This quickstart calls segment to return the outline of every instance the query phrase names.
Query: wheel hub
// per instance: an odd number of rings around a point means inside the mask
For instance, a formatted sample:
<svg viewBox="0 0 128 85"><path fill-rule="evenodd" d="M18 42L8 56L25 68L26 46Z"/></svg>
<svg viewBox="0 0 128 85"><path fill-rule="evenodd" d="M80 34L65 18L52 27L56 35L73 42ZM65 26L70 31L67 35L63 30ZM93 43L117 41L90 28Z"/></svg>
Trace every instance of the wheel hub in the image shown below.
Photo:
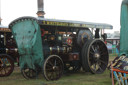
<svg viewBox="0 0 128 85"><path fill-rule="evenodd" d="M100 58L100 54L99 53L95 53L94 56L94 58L98 60Z"/></svg>

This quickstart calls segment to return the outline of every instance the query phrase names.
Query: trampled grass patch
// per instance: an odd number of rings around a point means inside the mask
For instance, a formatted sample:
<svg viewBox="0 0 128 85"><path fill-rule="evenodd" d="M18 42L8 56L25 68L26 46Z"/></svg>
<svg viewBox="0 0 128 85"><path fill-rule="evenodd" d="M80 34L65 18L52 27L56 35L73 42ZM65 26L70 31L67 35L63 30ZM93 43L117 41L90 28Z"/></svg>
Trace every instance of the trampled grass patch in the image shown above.
<svg viewBox="0 0 128 85"><path fill-rule="evenodd" d="M109 75L109 71L107 70L102 74L93 74L85 72L79 72L71 74L66 74L62 76L59 80L55 81L46 81L43 77L41 73L37 79L27 80L21 75L19 68L16 68L15 70L10 76L6 77L1 77L0 80L0 85L111 85L111 79Z"/></svg>
<svg viewBox="0 0 128 85"><path fill-rule="evenodd" d="M19 67L15 67L15 70L14 71L10 76L6 77L0 77L0 85L112 85L111 81L110 74L109 70L105 69L107 70L102 74L93 74L85 72L79 72L70 74L66 74L62 76L59 80L55 81L46 81L43 77L41 73L37 79L27 80L22 76L20 72L20 68ZM114 56L110 56L110 61L114 59L116 57Z"/></svg>

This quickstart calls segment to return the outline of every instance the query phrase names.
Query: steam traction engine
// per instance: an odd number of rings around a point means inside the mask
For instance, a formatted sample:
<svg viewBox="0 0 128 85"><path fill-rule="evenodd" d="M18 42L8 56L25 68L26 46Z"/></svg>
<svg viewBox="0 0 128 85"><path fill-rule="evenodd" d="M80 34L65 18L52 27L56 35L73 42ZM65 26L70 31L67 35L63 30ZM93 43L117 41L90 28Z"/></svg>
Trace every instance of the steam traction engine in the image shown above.
<svg viewBox="0 0 128 85"><path fill-rule="evenodd" d="M60 78L64 71L65 72L74 72L78 71L81 67L85 70L84 71L98 74L104 72L108 64L109 57L107 48L99 34L100 32L102 35L102 31L99 30L108 29L112 29L112 26L107 24L93 23L85 22L73 21L59 20L40 18L26 17L22 17L17 19L10 23L9 27L12 31L14 38L16 41L18 47L18 51L20 56L20 63L21 71L24 77L27 78L32 78L36 77L36 76L40 70L41 69L42 69L44 77L48 80L56 80ZM96 29L96 32L90 31L90 29Z"/></svg>
<svg viewBox="0 0 128 85"><path fill-rule="evenodd" d="M8 76L13 72L14 66L14 62L16 62L18 57L18 54L15 41L14 40L12 35L11 30L4 26L0 26L0 77Z"/></svg>

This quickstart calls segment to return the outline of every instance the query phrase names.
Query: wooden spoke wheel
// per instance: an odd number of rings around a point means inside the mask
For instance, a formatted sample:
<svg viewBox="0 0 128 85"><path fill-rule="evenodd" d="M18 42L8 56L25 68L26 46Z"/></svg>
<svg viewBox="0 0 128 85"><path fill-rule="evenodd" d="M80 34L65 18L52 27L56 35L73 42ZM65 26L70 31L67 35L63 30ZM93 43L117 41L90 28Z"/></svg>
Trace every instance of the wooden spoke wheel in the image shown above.
<svg viewBox="0 0 128 85"><path fill-rule="evenodd" d="M46 80L53 80L51 81L56 80L57 80L62 76L63 72L63 67L64 67L62 59L58 56L56 55L52 55L47 58L46 59L44 62L43 69L43 74Z"/></svg>
<svg viewBox="0 0 128 85"><path fill-rule="evenodd" d="M0 77L8 76L13 72L14 68L14 62L12 58L8 55L4 54L0 54Z"/></svg>
<svg viewBox="0 0 128 85"><path fill-rule="evenodd" d="M28 68L24 68L26 69L22 69L21 72L24 77L24 78L29 79L35 79L37 75L36 71L32 69Z"/></svg>
<svg viewBox="0 0 128 85"><path fill-rule="evenodd" d="M99 74L99 73L103 73L107 67L109 58L109 56L107 48L103 41L99 39L93 39L95 40L90 40L86 43L85 43L83 48L82 51L82 65L84 70L88 72Z"/></svg>

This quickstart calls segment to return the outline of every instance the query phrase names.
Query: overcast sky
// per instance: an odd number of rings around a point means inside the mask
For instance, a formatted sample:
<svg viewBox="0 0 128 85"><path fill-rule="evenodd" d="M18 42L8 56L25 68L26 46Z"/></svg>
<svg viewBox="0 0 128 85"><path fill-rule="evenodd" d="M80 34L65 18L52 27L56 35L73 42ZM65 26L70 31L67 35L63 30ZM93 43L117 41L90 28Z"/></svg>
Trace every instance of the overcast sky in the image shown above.
<svg viewBox="0 0 128 85"><path fill-rule="evenodd" d="M113 25L114 29L115 30L119 31L120 29L120 8L122 0L44 0L44 10L46 14L45 13L45 18L60 19L71 20L84 21L89 22L106 23ZM32 16L36 17L37 7L37 0L1 0L1 16L3 20L2 21L2 25L3 25L7 26L11 21L19 17L24 16Z"/></svg>

